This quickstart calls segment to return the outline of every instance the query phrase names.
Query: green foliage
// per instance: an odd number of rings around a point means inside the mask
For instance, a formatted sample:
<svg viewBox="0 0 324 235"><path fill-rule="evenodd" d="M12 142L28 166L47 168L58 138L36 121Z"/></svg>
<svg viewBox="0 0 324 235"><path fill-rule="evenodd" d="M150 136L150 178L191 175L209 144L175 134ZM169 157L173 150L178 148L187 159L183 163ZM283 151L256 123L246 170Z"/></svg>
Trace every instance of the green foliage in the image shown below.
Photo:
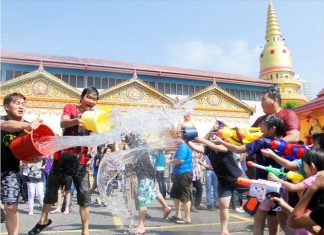
<svg viewBox="0 0 324 235"><path fill-rule="evenodd" d="M283 108L288 109L292 109L297 107L301 105L296 102L287 102L284 106Z"/></svg>

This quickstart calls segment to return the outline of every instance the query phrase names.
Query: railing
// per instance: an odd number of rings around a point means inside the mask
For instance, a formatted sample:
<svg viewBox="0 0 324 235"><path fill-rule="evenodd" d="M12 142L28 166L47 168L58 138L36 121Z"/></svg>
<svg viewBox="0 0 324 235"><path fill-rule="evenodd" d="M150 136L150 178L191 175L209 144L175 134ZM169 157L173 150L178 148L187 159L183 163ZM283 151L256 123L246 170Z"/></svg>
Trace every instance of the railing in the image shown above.
<svg viewBox="0 0 324 235"><path fill-rule="evenodd" d="M284 99L291 99L302 100L306 101L307 100L305 95L301 94L293 94L281 93L281 98Z"/></svg>
<svg viewBox="0 0 324 235"><path fill-rule="evenodd" d="M275 78L271 80L274 82L280 84L291 84L295 85L299 87L301 87L301 83L302 84L300 80L295 79L291 78L285 78L287 79L281 78Z"/></svg>

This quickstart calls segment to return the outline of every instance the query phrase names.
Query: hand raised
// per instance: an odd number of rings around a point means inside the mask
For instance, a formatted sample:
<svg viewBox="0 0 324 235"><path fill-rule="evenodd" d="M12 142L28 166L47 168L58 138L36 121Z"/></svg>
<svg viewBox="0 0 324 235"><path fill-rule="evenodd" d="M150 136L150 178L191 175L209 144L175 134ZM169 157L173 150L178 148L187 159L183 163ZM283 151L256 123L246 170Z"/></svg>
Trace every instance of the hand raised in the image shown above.
<svg viewBox="0 0 324 235"><path fill-rule="evenodd" d="M31 121L33 122L28 123L27 128L25 129L29 130L33 130L37 129L42 122L43 121L39 121L38 119L36 120Z"/></svg>

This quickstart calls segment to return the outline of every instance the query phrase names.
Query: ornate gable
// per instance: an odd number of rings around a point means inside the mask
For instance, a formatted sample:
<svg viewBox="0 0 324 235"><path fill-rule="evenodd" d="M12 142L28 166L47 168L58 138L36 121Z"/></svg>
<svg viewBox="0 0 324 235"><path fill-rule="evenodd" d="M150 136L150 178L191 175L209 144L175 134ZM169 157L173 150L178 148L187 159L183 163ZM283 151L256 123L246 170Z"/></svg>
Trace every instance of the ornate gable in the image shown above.
<svg viewBox="0 0 324 235"><path fill-rule="evenodd" d="M195 100L196 105L195 110L196 115L203 115L223 117L227 117L227 116L240 118L249 118L250 114L254 112L253 108L243 102L239 100L216 85L212 85L192 95L180 103L187 102L191 100Z"/></svg>
<svg viewBox="0 0 324 235"><path fill-rule="evenodd" d="M53 75L42 69L39 69L34 71L5 82L1 83L0 94L1 92L0 98L3 99L6 95L10 93L17 92L21 93L26 96L28 105L31 109L27 109L30 110L35 109L42 110L45 112L49 112L49 109L54 110L56 109L61 111L61 110L66 103L74 103L79 102L81 92Z"/></svg>
<svg viewBox="0 0 324 235"><path fill-rule="evenodd" d="M81 92L46 71L35 70L35 71L29 73L18 77L8 81L1 83L1 94L4 95L14 92L19 92L23 94L27 97L33 97L37 98L44 97L58 98L67 99L79 99Z"/></svg>
<svg viewBox="0 0 324 235"><path fill-rule="evenodd" d="M149 107L158 106L162 106L171 107L173 104L173 100L167 96L161 93L157 90L139 79L135 78L132 78L115 86L107 90L100 94L100 103L104 103L110 105L114 105L137 106L145 106Z"/></svg>

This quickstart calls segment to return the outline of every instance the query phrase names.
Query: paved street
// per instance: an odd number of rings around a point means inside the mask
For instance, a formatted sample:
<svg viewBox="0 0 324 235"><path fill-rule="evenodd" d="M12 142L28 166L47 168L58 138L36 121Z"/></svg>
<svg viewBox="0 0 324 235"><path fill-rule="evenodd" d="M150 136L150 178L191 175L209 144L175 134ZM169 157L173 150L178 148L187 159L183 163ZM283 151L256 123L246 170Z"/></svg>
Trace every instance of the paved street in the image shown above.
<svg viewBox="0 0 324 235"><path fill-rule="evenodd" d="M146 221L146 225L150 234L193 234L219 234L220 228L219 215L219 211L201 211L198 213L192 213L192 224L188 225L178 225L168 220L164 221L162 219L162 210L158 203L156 201L152 202L148 212L152 217ZM90 211L90 234L98 235L107 234L127 234L128 223L123 225L120 219L115 217L112 217L105 207L101 207L95 202L96 194L92 196L92 203ZM72 211L69 215L55 214L48 216L53 220L53 224L48 227L42 234L62 234L75 235L81 233L80 226L80 217L78 211L78 206L74 204L76 199L74 197ZM252 218L246 214L241 214L231 211L230 216L230 224L229 226L231 234L253 234L249 228L249 227L253 222ZM27 204L20 204L20 215L21 223L20 234L27 234L27 231L33 227L39 218L40 212L38 208L38 202L35 205L34 216L28 215L28 208ZM1 223L1 234L6 234L5 224ZM171 199L167 199L168 204L173 206ZM134 220L137 221L137 216Z"/></svg>

